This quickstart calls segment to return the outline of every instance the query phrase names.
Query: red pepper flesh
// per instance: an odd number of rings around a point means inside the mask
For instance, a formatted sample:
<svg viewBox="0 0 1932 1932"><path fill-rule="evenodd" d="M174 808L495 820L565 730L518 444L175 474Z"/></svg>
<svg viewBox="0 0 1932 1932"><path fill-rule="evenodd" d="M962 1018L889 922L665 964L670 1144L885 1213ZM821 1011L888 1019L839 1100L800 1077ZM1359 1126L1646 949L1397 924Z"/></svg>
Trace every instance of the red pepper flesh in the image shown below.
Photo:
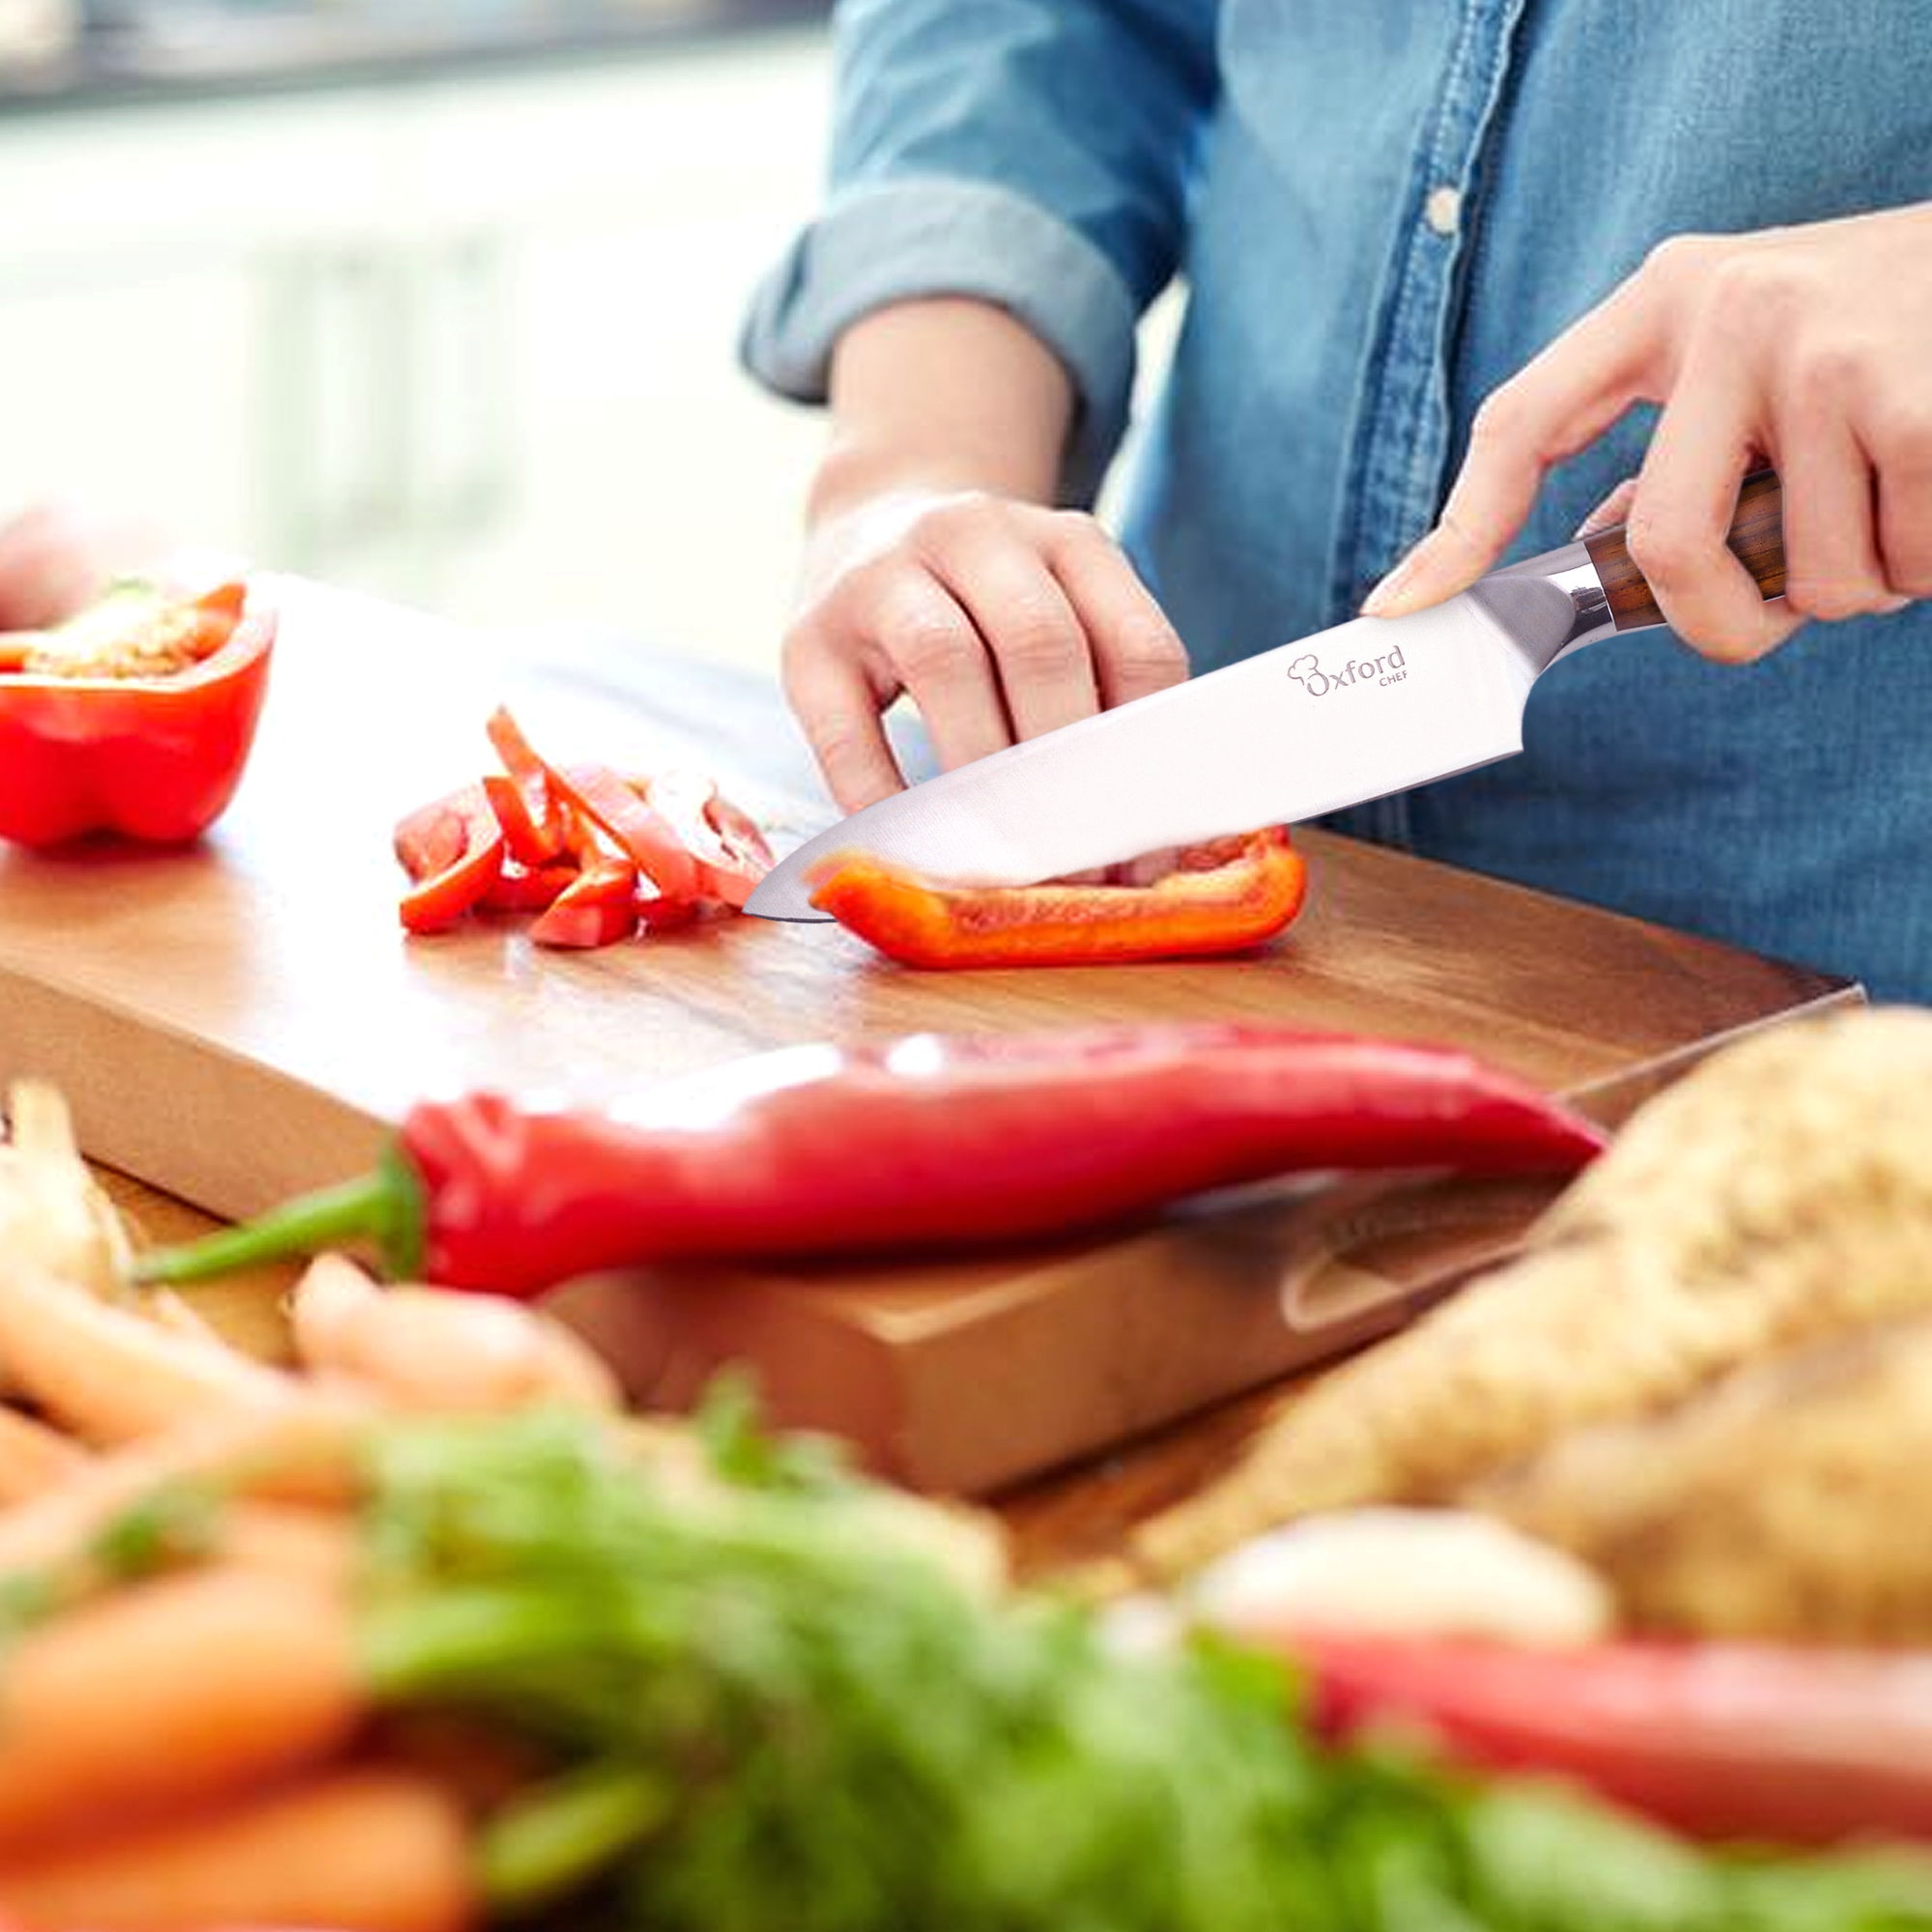
<svg viewBox="0 0 1932 1932"><path fill-rule="evenodd" d="M696 863L670 829L623 778L606 766L577 765L561 771L552 768L554 783L570 806L601 827L666 898L689 898L696 895Z"/></svg>
<svg viewBox="0 0 1932 1932"><path fill-rule="evenodd" d="M235 618L243 588L225 586L194 604L202 619L194 643L200 661L163 677L81 676L0 671L0 838L31 846L50 846L95 833L112 833L153 843L184 843L205 832L231 803L251 749L266 692L277 623L273 611L254 608Z"/></svg>
<svg viewBox="0 0 1932 1932"><path fill-rule="evenodd" d="M1285 927L1300 910L1306 895L1305 866L1283 829L1273 828L1198 850L1190 864L1149 886L1070 885L974 888L943 886L864 854L832 855L815 871L812 903L891 958L917 968L948 968L1126 963L1231 952L1258 945Z"/></svg>
<svg viewBox="0 0 1932 1932"><path fill-rule="evenodd" d="M1729 1643L1622 1642L1578 1649L1516 1648L1464 1641L1369 1637L1301 1632L1283 1635L1282 1648L1308 1673L1316 1720L1330 1735L1344 1737L1394 1723L1420 1724L1452 1758L1482 1768L1567 1776L1679 1830L1709 1837L1813 1845L1866 1835L1932 1836L1932 1655Z"/></svg>
<svg viewBox="0 0 1932 1932"><path fill-rule="evenodd" d="M506 706L499 706L486 723L486 733L522 799L525 818L532 829L531 856L523 863L536 865L559 858L565 849L565 829L561 803L551 784L548 769Z"/></svg>
<svg viewBox="0 0 1932 1932"><path fill-rule="evenodd" d="M720 795L713 780L692 771L672 770L648 779L640 787L648 805L662 817L697 863L696 891L738 910L774 864L773 853L752 818Z"/></svg>
<svg viewBox="0 0 1932 1932"><path fill-rule="evenodd" d="M530 940L536 945L568 949L593 949L629 937L637 930L637 870L627 864L601 863L586 866L531 927Z"/></svg>
<svg viewBox="0 0 1932 1932"><path fill-rule="evenodd" d="M483 900L501 876L505 848L503 834L482 785L471 783L409 815L395 830L396 854L415 882L400 902L399 913L403 925L413 934L430 934L447 930Z"/></svg>
<svg viewBox="0 0 1932 1932"><path fill-rule="evenodd" d="M508 857L526 868L537 869L554 862L561 856L561 843L551 828L538 822L532 811L527 793L507 775L490 773L480 780L494 813L503 834Z"/></svg>
<svg viewBox="0 0 1932 1932"><path fill-rule="evenodd" d="M478 902L483 911L540 912L552 906L582 875L574 864L556 864L528 868L506 862L502 872Z"/></svg>

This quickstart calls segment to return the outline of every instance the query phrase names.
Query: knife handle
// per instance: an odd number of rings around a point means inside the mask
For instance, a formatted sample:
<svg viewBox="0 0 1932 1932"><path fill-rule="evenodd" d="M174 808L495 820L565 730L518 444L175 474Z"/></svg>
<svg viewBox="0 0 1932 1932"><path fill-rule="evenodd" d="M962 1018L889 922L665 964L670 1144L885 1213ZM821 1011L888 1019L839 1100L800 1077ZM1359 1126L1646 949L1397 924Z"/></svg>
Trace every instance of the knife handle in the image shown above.
<svg viewBox="0 0 1932 1932"><path fill-rule="evenodd" d="M1747 570L1767 601L1783 595L1785 565L1781 529L1781 486L1775 472L1767 469L1748 475L1742 483L1726 544ZM1630 557L1623 525L1585 538L1585 547L1605 589L1617 632L1631 631L1662 624L1666 621L1639 569Z"/></svg>

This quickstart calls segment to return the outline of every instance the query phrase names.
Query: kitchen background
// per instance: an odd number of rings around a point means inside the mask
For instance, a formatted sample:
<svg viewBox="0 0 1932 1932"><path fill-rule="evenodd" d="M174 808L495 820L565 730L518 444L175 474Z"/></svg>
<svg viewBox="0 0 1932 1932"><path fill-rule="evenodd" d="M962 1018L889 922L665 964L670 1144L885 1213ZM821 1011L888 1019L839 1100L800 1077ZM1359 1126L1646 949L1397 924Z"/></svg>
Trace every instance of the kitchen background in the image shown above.
<svg viewBox="0 0 1932 1932"><path fill-rule="evenodd" d="M172 530L481 622L581 622L769 665L791 580L800 497L821 435L817 417L763 396L735 368L733 340L746 290L817 197L825 125L825 8L809 0L501 0L489 4L99 4L70 11L36 0L0 0L9 57L0 107L0 517L48 492L163 515Z"/></svg>
<svg viewBox="0 0 1932 1932"><path fill-rule="evenodd" d="M482 623L585 625L753 665L773 666L795 570L799 505L823 432L818 415L765 397L736 368L735 338L746 293L820 194L830 78L825 0L0 0L0 517L49 494L162 516L182 535Z"/></svg>

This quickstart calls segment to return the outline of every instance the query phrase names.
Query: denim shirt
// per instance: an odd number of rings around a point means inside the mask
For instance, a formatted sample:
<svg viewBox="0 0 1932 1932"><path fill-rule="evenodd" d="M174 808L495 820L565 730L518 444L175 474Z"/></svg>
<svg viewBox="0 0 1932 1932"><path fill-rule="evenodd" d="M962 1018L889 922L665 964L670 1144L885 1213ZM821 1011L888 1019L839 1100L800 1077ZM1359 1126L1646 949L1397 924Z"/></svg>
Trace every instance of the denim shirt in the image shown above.
<svg viewBox="0 0 1932 1932"><path fill-rule="evenodd" d="M1203 671L1341 621L1436 516L1480 401L1675 233L1746 231L1932 199L1932 24L1900 0L847 0L837 15L838 108L828 205L755 292L741 348L752 372L784 394L821 401L835 338L868 309L919 294L965 294L1003 304L1045 339L1072 373L1080 402L1065 497L1089 501L1127 426L1138 315L1178 275L1188 300L1172 366L1137 447L1122 537ZM1932 1000L1932 604L1896 617L1809 627L1755 668L1710 665L1662 629L1606 641L1558 665L1532 691L1523 755L1340 815L1343 830L1863 980L1876 997ZM1551 477L1514 556L1553 549L1640 458L1649 424L1640 412Z"/></svg>

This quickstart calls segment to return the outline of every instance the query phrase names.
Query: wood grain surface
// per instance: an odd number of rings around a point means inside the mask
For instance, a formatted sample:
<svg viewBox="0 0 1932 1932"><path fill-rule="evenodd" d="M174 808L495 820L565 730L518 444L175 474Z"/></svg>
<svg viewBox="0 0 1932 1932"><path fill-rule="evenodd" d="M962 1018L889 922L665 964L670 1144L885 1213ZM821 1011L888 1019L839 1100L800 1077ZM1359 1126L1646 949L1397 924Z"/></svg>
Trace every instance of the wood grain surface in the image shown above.
<svg viewBox="0 0 1932 1932"><path fill-rule="evenodd" d="M213 1214L231 1218L363 1166L389 1123L419 1094L488 1085L528 1098L595 1103L736 1054L797 1040L1167 1018L1260 1020L1445 1040L1611 1111L1716 1039L1854 994L1821 976L1349 840L1301 833L1312 872L1309 912L1278 943L1243 959L1147 967L925 975L885 963L838 928L739 920L582 955L540 952L515 920L414 941L397 928L389 830L401 812L486 768L485 717L508 698L540 745L638 769L689 760L716 772L784 847L830 818L773 685L753 677L585 640L481 639L345 593L292 582L263 737L236 808L202 848L173 853L0 854L0 1079L37 1073L68 1091L92 1157ZM1112 1239L922 1266L637 1278L572 1291L578 1318L608 1341L642 1398L676 1404L726 1356L753 1361L784 1420L844 1429L892 1473L930 1487L983 1492L1158 1425L1378 1332L1516 1240L1548 1190L1372 1183L1179 1218Z"/></svg>

